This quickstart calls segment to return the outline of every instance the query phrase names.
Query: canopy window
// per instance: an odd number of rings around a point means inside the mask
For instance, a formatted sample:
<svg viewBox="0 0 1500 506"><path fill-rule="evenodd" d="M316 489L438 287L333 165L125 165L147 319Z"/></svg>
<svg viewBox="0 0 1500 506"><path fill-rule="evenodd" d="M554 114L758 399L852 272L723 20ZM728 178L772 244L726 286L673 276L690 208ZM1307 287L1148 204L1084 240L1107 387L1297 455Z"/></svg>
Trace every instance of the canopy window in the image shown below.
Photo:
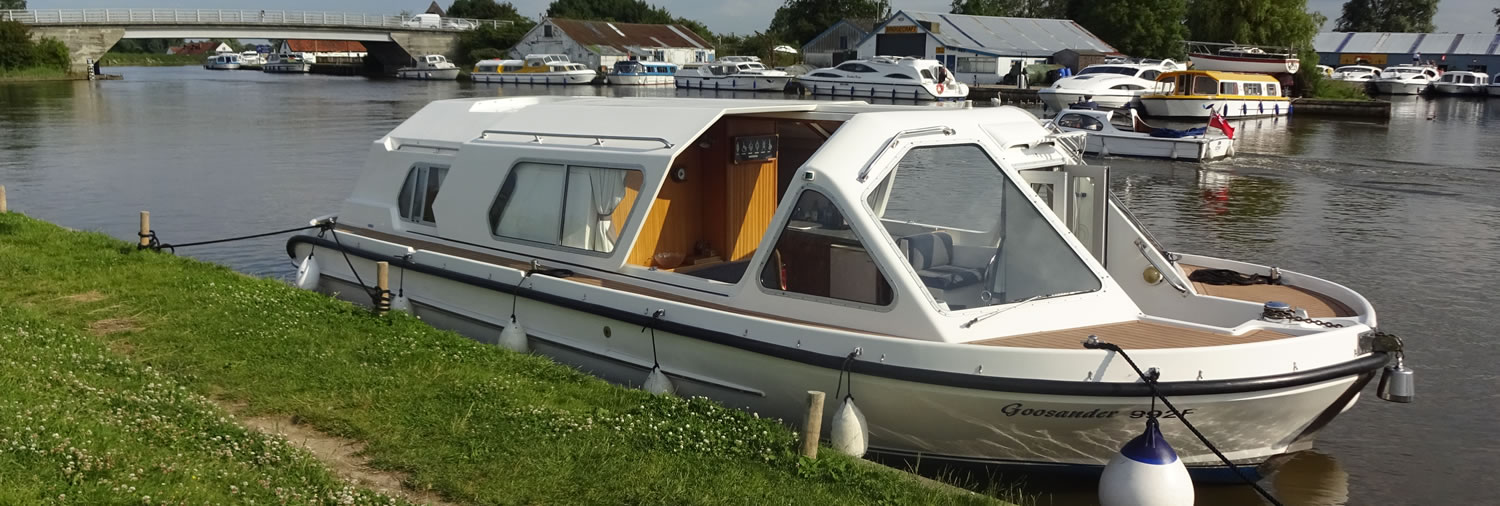
<svg viewBox="0 0 1500 506"><path fill-rule="evenodd" d="M447 172L448 167L428 164L417 164L411 168L398 196L398 211L403 219L409 222L436 225L436 216L432 208Z"/></svg>
<svg viewBox="0 0 1500 506"><path fill-rule="evenodd" d="M1213 95L1218 93L1219 84L1217 80L1209 76L1203 75L1198 75L1193 78L1193 92L1190 94L1201 95Z"/></svg>
<svg viewBox="0 0 1500 506"><path fill-rule="evenodd" d="M620 233L640 192L643 177L639 171L624 169L525 162L516 165L511 171L490 209L489 222L494 236L604 253L611 253L617 245Z"/></svg>
<svg viewBox="0 0 1500 506"><path fill-rule="evenodd" d="M802 192L761 271L760 282L764 288L785 293L807 295L880 306L890 305L894 300L891 288L875 261L833 201L818 191L809 189Z"/></svg>

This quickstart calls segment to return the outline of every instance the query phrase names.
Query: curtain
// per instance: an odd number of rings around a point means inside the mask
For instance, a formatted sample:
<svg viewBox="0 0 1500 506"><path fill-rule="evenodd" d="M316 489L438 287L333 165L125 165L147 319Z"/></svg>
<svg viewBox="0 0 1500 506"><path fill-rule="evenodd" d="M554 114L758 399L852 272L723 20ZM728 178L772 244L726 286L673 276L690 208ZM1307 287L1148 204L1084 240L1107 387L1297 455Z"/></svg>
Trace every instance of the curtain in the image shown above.
<svg viewBox="0 0 1500 506"><path fill-rule="evenodd" d="M594 189L589 172L596 169L581 167L570 167L567 172L567 187L564 195L561 241L561 246L588 250L593 249L597 221L593 201Z"/></svg>
<svg viewBox="0 0 1500 506"><path fill-rule="evenodd" d="M618 237L612 222L612 216L625 197L627 170L592 168L576 168L587 172L592 185L592 201L596 215L594 251L611 252Z"/></svg>
<svg viewBox="0 0 1500 506"><path fill-rule="evenodd" d="M563 194L563 168L559 165L523 163L515 167L510 178L514 179L513 189L498 221L495 231L495 235L552 244L557 242L561 207L556 199Z"/></svg>

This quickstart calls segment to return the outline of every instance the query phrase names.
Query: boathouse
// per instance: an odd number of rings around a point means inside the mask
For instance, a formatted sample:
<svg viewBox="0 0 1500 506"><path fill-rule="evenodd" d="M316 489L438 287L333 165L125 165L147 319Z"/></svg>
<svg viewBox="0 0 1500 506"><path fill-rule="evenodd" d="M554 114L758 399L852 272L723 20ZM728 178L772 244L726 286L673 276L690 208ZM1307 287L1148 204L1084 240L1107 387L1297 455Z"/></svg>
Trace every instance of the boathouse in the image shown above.
<svg viewBox="0 0 1500 506"><path fill-rule="evenodd" d="M169 48L166 53L172 55L188 55L230 53L235 52L227 43L211 40L206 41L190 42L182 45Z"/></svg>
<svg viewBox="0 0 1500 506"><path fill-rule="evenodd" d="M968 84L995 84L1010 72L1018 61L1022 66L1049 62L1053 55L1065 50L1101 52L1107 54L1118 54L1117 50L1072 20L978 16L910 11L898 11L859 42L857 53L861 59L879 55L908 56L939 60Z"/></svg>
<svg viewBox="0 0 1500 506"><path fill-rule="evenodd" d="M1500 33L1405 33L1379 32L1328 32L1317 35L1314 41L1314 48L1318 54L1320 64L1336 67L1345 65L1364 64L1379 67L1417 62L1430 63L1445 71L1450 70L1474 71L1489 74L1500 72Z"/></svg>
<svg viewBox="0 0 1500 506"><path fill-rule="evenodd" d="M874 19L852 19L846 18L839 21L802 46L803 59L806 64L822 67L831 67L848 60L857 58L857 45L871 33L880 20Z"/></svg>
<svg viewBox="0 0 1500 506"><path fill-rule="evenodd" d="M510 51L510 57L520 60L529 54L565 54L571 61L584 64L590 68L609 67L618 61L634 59L661 61L680 65L713 61L715 57L714 46L684 25L646 24L545 18L523 36Z"/></svg>
<svg viewBox="0 0 1500 506"><path fill-rule="evenodd" d="M368 49L359 41L311 40L290 39L282 42L278 49L279 53L301 53L309 63L342 64L360 63L368 53Z"/></svg>

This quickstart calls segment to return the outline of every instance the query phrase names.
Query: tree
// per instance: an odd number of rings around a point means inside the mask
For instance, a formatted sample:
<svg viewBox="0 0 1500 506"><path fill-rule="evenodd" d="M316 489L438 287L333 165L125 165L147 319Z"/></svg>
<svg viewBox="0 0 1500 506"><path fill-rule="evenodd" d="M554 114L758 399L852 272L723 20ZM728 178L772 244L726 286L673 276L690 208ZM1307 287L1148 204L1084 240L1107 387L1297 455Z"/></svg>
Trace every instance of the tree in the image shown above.
<svg viewBox="0 0 1500 506"><path fill-rule="evenodd" d="M516 24L497 27L488 25L483 25L475 29L461 32L459 36L457 60L461 63L470 64L483 59L493 58L495 53L507 51L516 45L534 23L527 20L527 26Z"/></svg>
<svg viewBox="0 0 1500 506"><path fill-rule="evenodd" d="M1123 53L1138 57L1169 58L1182 58L1184 51L1181 42L1189 36L1187 28L1182 21L1187 15L1187 0L1076 0L1066 7L1065 17L1075 21Z"/></svg>
<svg viewBox="0 0 1500 506"><path fill-rule="evenodd" d="M495 20L506 20L516 22L523 19L530 20L524 16L520 15L514 5L508 2L498 3L494 0L455 0L447 10L447 17Z"/></svg>
<svg viewBox="0 0 1500 506"><path fill-rule="evenodd" d="M1193 39L1201 41L1292 47L1303 63L1297 77L1305 89L1315 84L1320 77L1316 69L1318 57L1312 43L1320 25L1319 19L1307 9L1306 0L1243 0L1239 1L1209 0L1189 0L1186 25Z"/></svg>
<svg viewBox="0 0 1500 506"><path fill-rule="evenodd" d="M26 0L0 0L0 10L24 10L28 8Z"/></svg>
<svg viewBox="0 0 1500 506"><path fill-rule="evenodd" d="M1500 8L1493 8L1491 12L1496 18L1495 25L1498 31L1500 31Z"/></svg>
<svg viewBox="0 0 1500 506"><path fill-rule="evenodd" d="M951 0L951 12L955 14L990 16L1041 18L1059 18L1065 16L1071 4L1108 3L1108 0L984 0Z"/></svg>
<svg viewBox="0 0 1500 506"><path fill-rule="evenodd" d="M766 33L797 46L805 44L832 25L845 18L860 19L884 19L890 16L890 6L888 0L786 0L785 4L777 10Z"/></svg>
<svg viewBox="0 0 1500 506"><path fill-rule="evenodd" d="M1336 22L1335 31L1348 32L1406 32L1427 33L1434 32L1436 28L1432 20L1436 13L1438 0L1349 0L1344 3L1341 16Z"/></svg>

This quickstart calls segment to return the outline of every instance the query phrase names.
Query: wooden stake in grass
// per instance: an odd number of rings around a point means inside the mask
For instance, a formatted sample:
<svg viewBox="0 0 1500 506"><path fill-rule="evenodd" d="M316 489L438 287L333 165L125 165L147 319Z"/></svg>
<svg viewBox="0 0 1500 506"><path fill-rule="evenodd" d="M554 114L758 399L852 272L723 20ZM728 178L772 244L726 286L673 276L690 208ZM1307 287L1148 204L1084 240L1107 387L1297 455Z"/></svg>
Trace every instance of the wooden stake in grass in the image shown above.
<svg viewBox="0 0 1500 506"><path fill-rule="evenodd" d="M4 213L8 212L8 208L5 189L5 185L0 185L0 213Z"/></svg>
<svg viewBox="0 0 1500 506"><path fill-rule="evenodd" d="M808 407L801 434L801 455L810 458L816 458L821 434L821 423L825 393L821 391L808 391L807 403Z"/></svg>
<svg viewBox="0 0 1500 506"><path fill-rule="evenodd" d="M150 244L149 240L150 228L150 216L149 211L140 211L139 226L139 240L138 244L140 248L148 247Z"/></svg>
<svg viewBox="0 0 1500 506"><path fill-rule="evenodd" d="M377 314L384 314L389 311L391 304L389 285L389 261L380 261L376 263L377 269L377 276L376 287L378 294L376 305L376 310Z"/></svg>

